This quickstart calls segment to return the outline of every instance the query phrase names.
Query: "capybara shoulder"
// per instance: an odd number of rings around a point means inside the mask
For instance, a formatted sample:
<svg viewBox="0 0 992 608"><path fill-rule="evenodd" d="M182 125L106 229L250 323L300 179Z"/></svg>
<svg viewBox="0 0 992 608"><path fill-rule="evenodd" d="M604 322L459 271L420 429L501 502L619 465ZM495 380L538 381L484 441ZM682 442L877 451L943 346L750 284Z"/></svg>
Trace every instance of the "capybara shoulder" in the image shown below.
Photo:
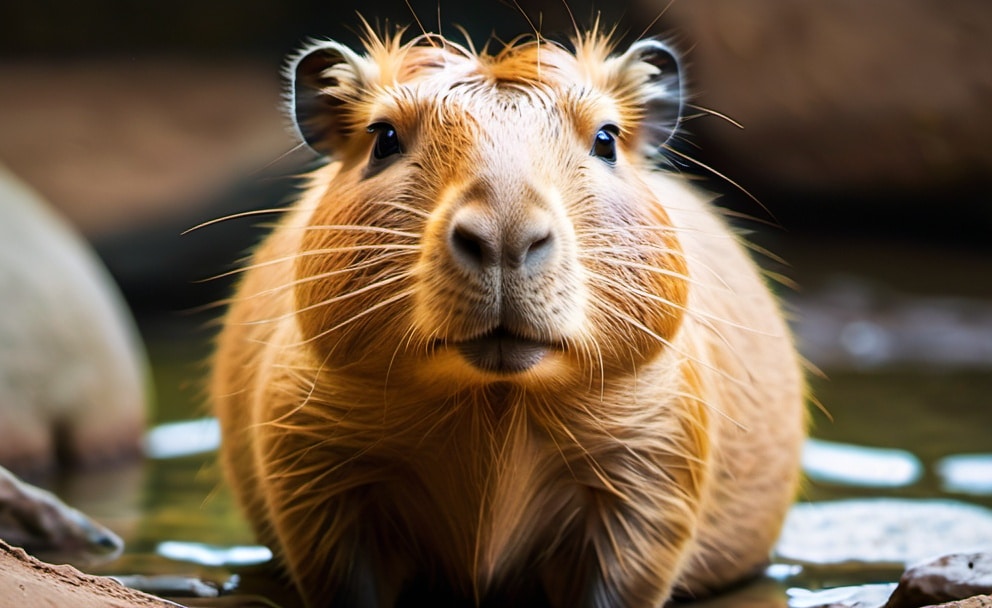
<svg viewBox="0 0 992 608"><path fill-rule="evenodd" d="M661 606L673 593L703 594L748 576L764 564L794 493L804 427L803 384L792 342L778 306L745 251L704 198L677 175L657 168L667 141L679 126L683 101L679 59L665 43L645 39L618 53L607 36L579 35L572 49L536 40L479 52L430 34L412 40L370 38L362 53L333 42L314 43L291 62L291 113L303 141L329 159L248 265L219 340L210 392L223 428L222 456L229 480L262 540L270 545L309 606L394 606L416 592L475 604L575 606Z"/></svg>

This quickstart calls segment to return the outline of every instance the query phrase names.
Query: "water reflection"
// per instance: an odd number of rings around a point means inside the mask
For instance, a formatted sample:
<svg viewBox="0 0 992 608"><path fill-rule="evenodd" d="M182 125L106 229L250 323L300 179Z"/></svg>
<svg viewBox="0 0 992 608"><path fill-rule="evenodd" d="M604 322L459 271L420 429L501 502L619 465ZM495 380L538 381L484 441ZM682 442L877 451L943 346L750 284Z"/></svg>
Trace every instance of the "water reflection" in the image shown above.
<svg viewBox="0 0 992 608"><path fill-rule="evenodd" d="M154 459L166 459L211 452L217 450L220 444L220 430L218 421L214 418L203 418L199 419L167 423L156 426L145 435L145 450L148 457Z"/></svg>
<svg viewBox="0 0 992 608"><path fill-rule="evenodd" d="M992 496L992 454L963 454L945 457L936 464L936 469L941 481L942 488L945 492L977 495Z"/></svg>
<svg viewBox="0 0 992 608"><path fill-rule="evenodd" d="M173 541L164 541L157 546L156 551L161 556L172 560L190 562L205 566L216 567L224 567L243 566L260 564L269 561L272 557L272 552L265 546L232 546L228 547L209 545L201 543Z"/></svg>
<svg viewBox="0 0 992 608"><path fill-rule="evenodd" d="M865 447L825 441L811 438L807 441L802 454L802 465L807 476L813 480L852 486L884 488L902 487L914 484L922 477L923 467L918 458L908 451L902 450Z"/></svg>
<svg viewBox="0 0 992 608"><path fill-rule="evenodd" d="M992 302L973 298L955 297L911 296L886 289L876 284L850 277L839 277L831 280L817 293L793 299L793 304L801 311L795 327L804 355L820 367L865 369L896 365L923 365L932 368L963 367L992 367Z"/></svg>

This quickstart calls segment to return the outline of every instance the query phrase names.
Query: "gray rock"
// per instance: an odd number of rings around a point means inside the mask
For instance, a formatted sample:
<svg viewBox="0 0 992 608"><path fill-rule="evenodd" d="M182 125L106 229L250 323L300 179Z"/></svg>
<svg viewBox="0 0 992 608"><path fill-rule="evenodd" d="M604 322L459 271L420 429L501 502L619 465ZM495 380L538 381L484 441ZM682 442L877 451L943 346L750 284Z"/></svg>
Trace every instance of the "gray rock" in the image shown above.
<svg viewBox="0 0 992 608"><path fill-rule="evenodd" d="M882 608L895 587L895 584L870 584L857 586L839 587L815 591L810 591L803 589L792 589L788 591L789 599L788 608Z"/></svg>
<svg viewBox="0 0 992 608"><path fill-rule="evenodd" d="M75 509L65 504L51 493L23 482L0 466L0 539L13 546L20 547L37 558L53 563L68 563L78 567L82 567L113 560L120 555L123 549L123 542L116 534Z"/></svg>
<svg viewBox="0 0 992 608"><path fill-rule="evenodd" d="M931 608L992 608L992 596L983 595L981 596L976 596L962 600L946 603Z"/></svg>
<svg viewBox="0 0 992 608"><path fill-rule="evenodd" d="M934 560L914 565L906 570L885 608L913 608L969 598L992 593L992 553L987 552L947 554Z"/></svg>
<svg viewBox="0 0 992 608"><path fill-rule="evenodd" d="M147 378L145 356L129 313L112 280L90 248L33 192L0 166L0 464L21 473L49 471L59 464L90 466L139 454L145 418Z"/></svg>
<svg viewBox="0 0 992 608"><path fill-rule="evenodd" d="M796 504L789 514L776 549L779 560L827 571L845 571L884 567L894 570L893 579L909 565L937 555L980 550L992 545L992 511L983 507L950 500L877 499L858 499Z"/></svg>

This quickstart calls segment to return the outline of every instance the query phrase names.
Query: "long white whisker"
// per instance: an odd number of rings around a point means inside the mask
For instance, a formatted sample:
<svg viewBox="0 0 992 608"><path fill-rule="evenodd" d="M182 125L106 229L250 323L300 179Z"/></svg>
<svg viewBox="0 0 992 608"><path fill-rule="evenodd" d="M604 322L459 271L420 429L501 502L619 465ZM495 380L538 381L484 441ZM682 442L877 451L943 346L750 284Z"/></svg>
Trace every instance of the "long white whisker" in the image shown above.
<svg viewBox="0 0 992 608"><path fill-rule="evenodd" d="M684 351L678 348L670 341L662 337L635 318L618 310L613 310L612 313L647 335L674 352L687 360L702 366L711 371L720 375L729 381L743 387L748 387L747 383L708 363L690 355Z"/></svg>
<svg viewBox="0 0 992 608"><path fill-rule="evenodd" d="M274 208L251 210L232 214L216 218L200 223L181 232L179 236L184 236L197 230L223 222L236 219L264 215L270 215L278 213L285 213L292 210L292 207L281 207Z"/></svg>
<svg viewBox="0 0 992 608"><path fill-rule="evenodd" d="M271 259L262 262L254 263L197 281L204 282L221 279L243 273L253 269L266 267L294 261L300 258L313 256L365 251L420 251L420 246L411 244L374 244L370 245L358 245L337 247L306 250L289 255Z"/></svg>
<svg viewBox="0 0 992 608"><path fill-rule="evenodd" d="M379 256L371 260L357 264L353 264L343 268L297 279L282 285L266 289L241 298L241 300L245 300L258 297L269 296L282 291L301 285L330 278L334 276L351 273L374 267L378 265L387 263L395 258L404 256L409 254L405 252L400 252Z"/></svg>
<svg viewBox="0 0 992 608"><path fill-rule="evenodd" d="M421 209L395 201L373 201L373 204L392 207L422 218L429 218L430 214L428 211Z"/></svg>
<svg viewBox="0 0 992 608"><path fill-rule="evenodd" d="M291 318L301 313L317 309L333 303L343 301L405 279L409 278L412 274L411 272L404 272L377 281L368 285L359 288L292 311L278 316L262 320L250 321L242 323L245 325L252 325L270 323L279 321Z"/></svg>
<svg viewBox="0 0 992 608"><path fill-rule="evenodd" d="M348 319L329 328L304 341L290 346L300 346L309 342L320 339L354 322L359 319L371 314L384 307L411 296L415 293L413 290L407 290L394 295L354 315Z"/></svg>
<svg viewBox="0 0 992 608"><path fill-rule="evenodd" d="M696 318L707 319L759 335L771 337L782 337L778 334L766 332L734 322L730 320L684 306L668 299L621 282L598 273L593 273L594 279L612 285L625 291L682 311L689 316Z"/></svg>
<svg viewBox="0 0 992 608"><path fill-rule="evenodd" d="M290 227L305 231L321 231L358 232L374 234L381 234L416 240L420 239L422 235L415 233L403 231L385 227L354 224L326 225L313 224L304 226Z"/></svg>

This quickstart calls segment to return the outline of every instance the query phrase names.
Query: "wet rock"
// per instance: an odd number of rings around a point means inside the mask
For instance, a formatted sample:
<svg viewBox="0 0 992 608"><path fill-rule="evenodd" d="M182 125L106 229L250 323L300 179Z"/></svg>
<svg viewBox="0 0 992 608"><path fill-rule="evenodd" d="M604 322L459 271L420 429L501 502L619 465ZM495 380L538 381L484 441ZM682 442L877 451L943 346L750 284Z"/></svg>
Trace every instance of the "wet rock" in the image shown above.
<svg viewBox="0 0 992 608"><path fill-rule="evenodd" d="M992 608L992 596L982 595L984 596L977 596L962 600L950 602L933 607L931 608Z"/></svg>
<svg viewBox="0 0 992 608"><path fill-rule="evenodd" d="M962 553L946 555L931 561L915 565L907 569L901 578L898 587L884 608L913 608L968 598L975 596L992 593L992 553L986 552Z"/></svg>
<svg viewBox="0 0 992 608"><path fill-rule="evenodd" d="M789 608L882 608L896 586L895 584L870 584L857 586L839 587L815 591L810 591L803 589L788 589L789 600L788 604Z"/></svg>
<svg viewBox="0 0 992 608"><path fill-rule="evenodd" d="M788 516L776 549L778 560L806 565L819 570L857 570L887 568L894 570L893 579L909 564L927 559L934 555L976 551L992 545L992 511L978 506L949 500L880 499L858 499L796 504Z"/></svg>
<svg viewBox="0 0 992 608"><path fill-rule="evenodd" d="M0 464L22 474L52 471L59 464L91 466L138 455L145 419L146 383L145 359L134 324L112 280L90 249L34 192L0 166L0 372Z"/></svg>
<svg viewBox="0 0 992 608"><path fill-rule="evenodd" d="M0 466L0 539L10 544L24 549L34 556L51 563L68 563L82 567L112 560L120 555L123 549L123 542L116 534L60 500L49 492L22 482L8 471Z"/></svg>

